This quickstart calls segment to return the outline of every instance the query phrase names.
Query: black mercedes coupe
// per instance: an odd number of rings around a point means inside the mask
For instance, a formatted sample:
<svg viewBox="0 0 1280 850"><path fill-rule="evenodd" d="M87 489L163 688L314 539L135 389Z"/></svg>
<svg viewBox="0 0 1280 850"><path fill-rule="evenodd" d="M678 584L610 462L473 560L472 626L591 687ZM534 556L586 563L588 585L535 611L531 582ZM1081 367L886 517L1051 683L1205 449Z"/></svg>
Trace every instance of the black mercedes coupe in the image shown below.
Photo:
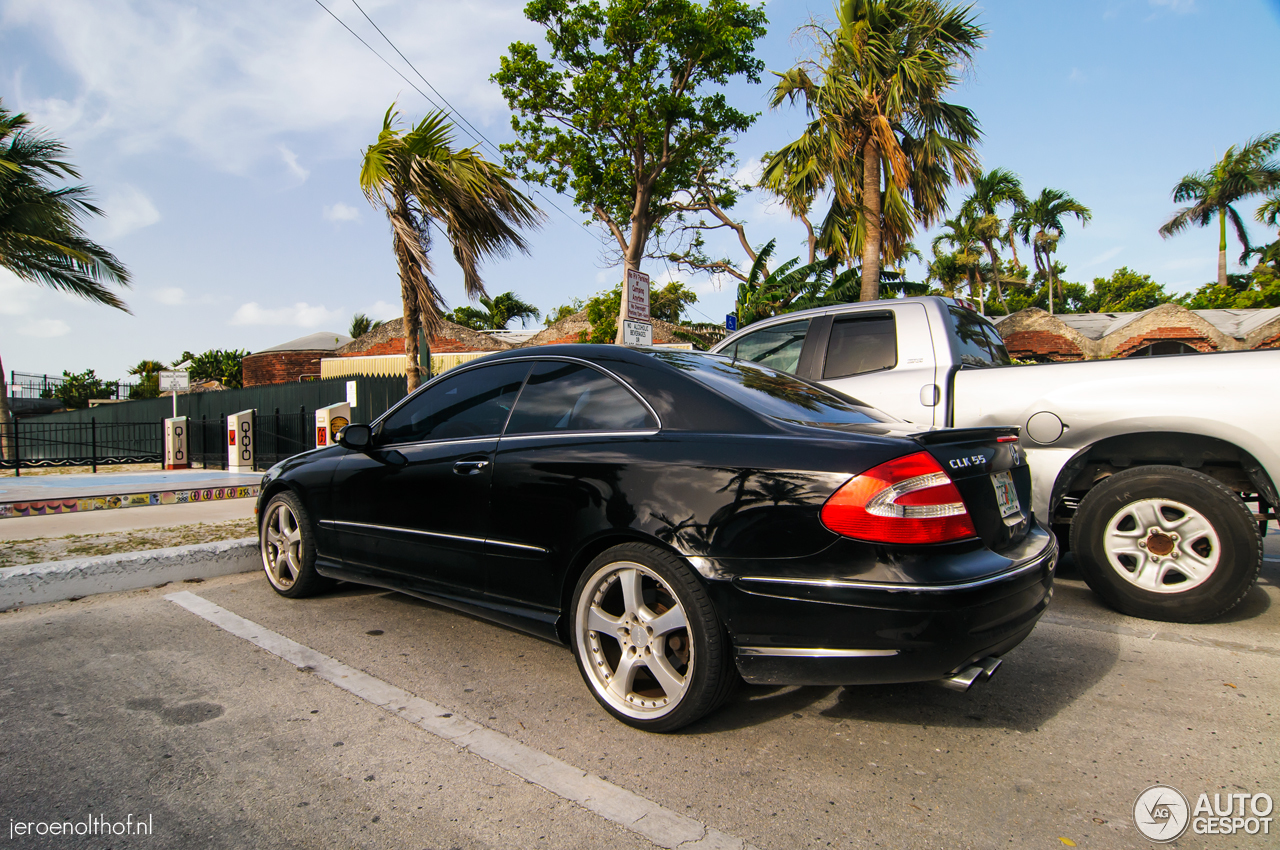
<svg viewBox="0 0 1280 850"><path fill-rule="evenodd" d="M843 685L940 680L960 690L995 671L1000 656L1027 637L1051 599L1057 541L1030 513L1031 479L1015 428L919 430L837 392L754 363L690 351L561 344L494 354L439 375L371 425L348 424L334 445L289 458L266 472L259 504L261 554L270 585L284 597L307 597L341 579L406 592L569 645L592 695L616 718L640 729L671 732L724 703L738 683Z"/></svg>

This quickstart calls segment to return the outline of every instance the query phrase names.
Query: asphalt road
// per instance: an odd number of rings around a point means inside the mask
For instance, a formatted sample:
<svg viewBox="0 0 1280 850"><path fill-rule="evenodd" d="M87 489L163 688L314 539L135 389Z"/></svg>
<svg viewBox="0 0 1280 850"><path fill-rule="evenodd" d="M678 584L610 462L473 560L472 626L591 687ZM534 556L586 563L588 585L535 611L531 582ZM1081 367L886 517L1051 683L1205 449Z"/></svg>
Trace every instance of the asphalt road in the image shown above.
<svg viewBox="0 0 1280 850"><path fill-rule="evenodd" d="M1051 613L990 682L962 695L930 685L847 688L744 688L730 706L678 735L656 736L633 731L607 717L588 694L567 650L402 595L353 587L307 601L284 601L256 574L41 606L0 615L0 833L17 822L150 819L152 834L90 838L11 836L13 847L146 847L649 848L645 831L594 812L569 790L555 793L526 779L535 753L568 765L600 794L640 800L664 817L710 830L700 847L748 844L762 850L838 847L941 848L1150 848L1130 819L1135 797L1153 783L1173 784L1193 801L1200 792L1280 792L1280 565L1270 560L1246 603L1221 622L1190 627L1124 618L1101 607L1065 565ZM1280 842L1271 836L1185 836L1175 847L1268 848ZM165 598L176 591L194 594L243 626L242 637ZM302 664L259 648L276 640L267 629L334 660ZM485 728L453 741L427 730L466 719ZM422 725L406 719L404 692L431 703ZM493 764L494 748L518 755L512 771Z"/></svg>

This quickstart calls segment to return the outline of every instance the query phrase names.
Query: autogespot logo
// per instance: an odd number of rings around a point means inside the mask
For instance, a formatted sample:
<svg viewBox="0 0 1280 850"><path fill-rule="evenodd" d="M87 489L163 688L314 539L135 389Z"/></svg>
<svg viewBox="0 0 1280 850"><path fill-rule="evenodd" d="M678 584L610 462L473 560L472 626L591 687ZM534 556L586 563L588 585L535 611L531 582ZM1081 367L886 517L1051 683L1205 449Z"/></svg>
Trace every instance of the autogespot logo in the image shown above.
<svg viewBox="0 0 1280 850"><path fill-rule="evenodd" d="M1171 842L1179 838L1187 829L1190 817L1189 805L1186 799L1177 789L1163 785L1154 785L1143 791L1135 802L1133 812L1134 822L1140 832L1150 840L1161 843Z"/></svg>

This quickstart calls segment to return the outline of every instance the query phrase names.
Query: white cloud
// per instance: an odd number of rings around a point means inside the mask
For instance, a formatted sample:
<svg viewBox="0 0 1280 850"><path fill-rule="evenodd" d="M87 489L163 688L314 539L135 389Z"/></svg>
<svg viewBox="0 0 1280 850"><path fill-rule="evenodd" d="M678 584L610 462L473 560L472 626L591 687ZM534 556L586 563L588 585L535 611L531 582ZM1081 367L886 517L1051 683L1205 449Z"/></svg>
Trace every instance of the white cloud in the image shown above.
<svg viewBox="0 0 1280 850"><path fill-rule="evenodd" d="M1103 263L1113 258L1118 255L1124 250L1124 246L1118 246L1107 250L1084 263L1084 267L1089 267Z"/></svg>
<svg viewBox="0 0 1280 850"><path fill-rule="evenodd" d="M1077 67L1073 67L1067 77L1068 81L1073 82L1085 82L1087 79L1085 74Z"/></svg>
<svg viewBox="0 0 1280 850"><path fill-rule="evenodd" d="M40 294L39 286L21 279L6 269L0 267L0 315L25 315L31 312Z"/></svg>
<svg viewBox="0 0 1280 850"><path fill-rule="evenodd" d="M162 287L152 292L152 297L157 301L167 306L178 306L187 302L187 297L185 292L182 288L176 287Z"/></svg>
<svg viewBox="0 0 1280 850"><path fill-rule="evenodd" d="M1208 266L1211 262L1199 257L1184 258L1168 261L1162 264L1161 268L1165 270L1179 270L1201 266Z"/></svg>
<svg viewBox="0 0 1280 850"><path fill-rule="evenodd" d="M1185 14L1195 10L1195 0L1149 0L1150 6L1165 8L1177 14Z"/></svg>
<svg viewBox="0 0 1280 850"><path fill-rule="evenodd" d="M309 170L301 166L298 161L297 155L290 149L284 145L279 145L278 148L280 155L289 171L301 181L305 181L310 174Z"/></svg>
<svg viewBox="0 0 1280 850"><path fill-rule="evenodd" d="M333 222L340 222L357 220L359 216L359 209L340 202L323 207L323 217L327 220Z"/></svg>
<svg viewBox="0 0 1280 850"><path fill-rule="evenodd" d="M399 303L391 303L380 300L361 311L375 321L385 321L403 317L403 305Z"/></svg>
<svg viewBox="0 0 1280 850"><path fill-rule="evenodd" d="M102 223L102 238L108 240L117 239L127 234L154 224L160 220L160 214L147 195L131 185L123 185L107 196L101 205L106 215Z"/></svg>
<svg viewBox="0 0 1280 850"><path fill-rule="evenodd" d="M232 325L249 325L296 326L304 328L315 328L330 322L341 321L342 314L341 310L330 310L321 305L312 306L304 302L299 302L290 307L271 309L261 307L257 302L249 302L237 309L231 321Z"/></svg>
<svg viewBox="0 0 1280 850"><path fill-rule="evenodd" d="M36 319L24 323L17 332L25 336L47 338L65 336L70 330L69 326L63 321L59 319Z"/></svg>
<svg viewBox="0 0 1280 850"><path fill-rule="evenodd" d="M735 173L733 179L738 183L749 186L754 186L759 182L763 174L763 169L764 165L762 160L756 159L749 162Z"/></svg>
<svg viewBox="0 0 1280 850"><path fill-rule="evenodd" d="M241 174L256 162L282 155L293 173L299 173L280 144L286 136L296 148L298 134L315 134L330 152L347 152L374 137L387 104L397 97L407 118L418 117L429 108L411 88L325 11L314 4L266 4L249 0L230 0L207 4L175 4L166 0L58 0L9 0L0 12L0 22L14 39L39 39L73 84L73 94L12 93L14 102L73 146L86 137L106 136L128 154L187 148L221 169ZM538 28L524 18L520 5L500 0L475 0L465 3L380 3L368 12L450 103L465 105L465 117L482 128L505 122L506 102L488 77L512 40L537 40ZM400 67L404 66L350 4L335 4L334 13Z"/></svg>

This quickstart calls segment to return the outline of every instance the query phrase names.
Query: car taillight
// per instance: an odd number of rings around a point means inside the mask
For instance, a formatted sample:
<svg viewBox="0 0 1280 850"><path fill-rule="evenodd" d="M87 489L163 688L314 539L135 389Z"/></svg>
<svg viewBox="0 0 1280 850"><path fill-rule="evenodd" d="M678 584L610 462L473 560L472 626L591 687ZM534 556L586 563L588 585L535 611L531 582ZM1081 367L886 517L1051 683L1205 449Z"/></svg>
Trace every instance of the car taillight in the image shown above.
<svg viewBox="0 0 1280 850"><path fill-rule="evenodd" d="M976 531L962 499L954 484L935 459L925 451L885 462L849 480L827 500L821 511L821 520L827 528L844 536L872 542L906 544L934 544L975 537Z"/></svg>

